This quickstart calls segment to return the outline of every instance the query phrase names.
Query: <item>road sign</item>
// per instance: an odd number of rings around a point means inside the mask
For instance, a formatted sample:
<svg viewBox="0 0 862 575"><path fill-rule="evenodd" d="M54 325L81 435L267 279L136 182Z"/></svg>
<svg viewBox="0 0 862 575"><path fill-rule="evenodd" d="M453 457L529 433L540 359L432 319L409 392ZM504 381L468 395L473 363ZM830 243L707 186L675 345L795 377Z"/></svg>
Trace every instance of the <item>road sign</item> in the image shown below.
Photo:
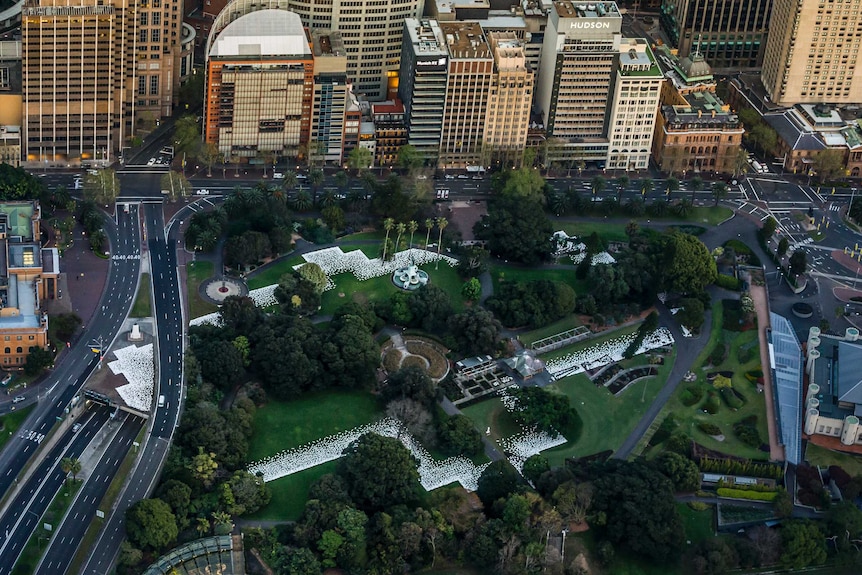
<svg viewBox="0 0 862 575"><path fill-rule="evenodd" d="M47 531L52 531L52 524L48 523L43 523L43 528Z"/></svg>
<svg viewBox="0 0 862 575"><path fill-rule="evenodd" d="M95 513L96 515L96 517L104 519L103 518L105 517L105 513L102 511L97 509Z"/></svg>

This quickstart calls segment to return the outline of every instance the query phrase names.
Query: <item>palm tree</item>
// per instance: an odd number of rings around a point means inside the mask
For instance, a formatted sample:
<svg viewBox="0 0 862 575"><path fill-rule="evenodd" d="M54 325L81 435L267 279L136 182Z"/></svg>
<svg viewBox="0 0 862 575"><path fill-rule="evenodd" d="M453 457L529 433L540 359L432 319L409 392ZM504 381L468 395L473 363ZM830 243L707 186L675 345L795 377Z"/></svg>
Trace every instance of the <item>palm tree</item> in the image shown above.
<svg viewBox="0 0 862 575"><path fill-rule="evenodd" d="M391 231L394 226L395 222L392 218L385 218L383 222L383 226L386 233L384 242L382 262L386 262L386 253L388 245L388 238Z"/></svg>
<svg viewBox="0 0 862 575"><path fill-rule="evenodd" d="M397 236L395 244L395 250L396 252L400 250L400 239L406 230L406 225L403 223L398 223L396 226Z"/></svg>
<svg viewBox="0 0 862 575"><path fill-rule="evenodd" d="M424 225L426 228L426 236L425 249L427 250L429 242L431 229L434 227L434 220L431 218L427 218L424 223Z"/></svg>
<svg viewBox="0 0 862 575"><path fill-rule="evenodd" d="M642 196L645 196L650 193L654 190L654 181L649 178L644 178L640 180L639 187L641 191Z"/></svg>
<svg viewBox="0 0 862 575"><path fill-rule="evenodd" d="M712 187L712 192L715 204L716 207L719 202L727 193L727 186L722 182L715 182Z"/></svg>
<svg viewBox="0 0 862 575"><path fill-rule="evenodd" d="M282 182L282 187L285 189L291 189L296 187L297 183L297 176L296 172L291 170L287 170L284 174L284 178Z"/></svg>
<svg viewBox="0 0 862 575"><path fill-rule="evenodd" d="M418 223L414 220L412 220L407 223L407 228L410 233L410 242L409 246L411 250L412 248L414 235L418 228Z"/></svg>
<svg viewBox="0 0 862 575"><path fill-rule="evenodd" d="M439 231L438 240L437 252L438 258L435 264L435 271L439 266L439 258L442 245L442 235L443 231L448 224L447 219L443 217L439 217L435 220Z"/></svg>
<svg viewBox="0 0 862 575"><path fill-rule="evenodd" d="M330 189L326 189L324 193L320 202L320 204L323 208L330 207L336 204L336 200L334 191Z"/></svg>
<svg viewBox="0 0 862 575"><path fill-rule="evenodd" d="M630 180L627 175L623 175L618 177L616 181L618 188L617 200L617 204L620 204L623 191L629 186Z"/></svg>
<svg viewBox="0 0 862 575"><path fill-rule="evenodd" d="M81 472L82 466L80 460L77 458L71 458L71 466L69 471L71 472L73 477L74 482L77 478L77 474Z"/></svg>
<svg viewBox="0 0 862 575"><path fill-rule="evenodd" d="M676 215L682 218L684 218L688 216L691 210L692 204L688 198L683 198L672 207Z"/></svg>
<svg viewBox="0 0 862 575"><path fill-rule="evenodd" d="M596 176L592 178L591 183L592 191L594 196L600 194L603 190L606 184L606 180L601 176Z"/></svg>
<svg viewBox="0 0 862 575"><path fill-rule="evenodd" d="M72 467L72 458L68 457L65 457L61 459L60 465L61 469L68 480L68 476L71 471Z"/></svg>
<svg viewBox="0 0 862 575"><path fill-rule="evenodd" d="M679 190L680 184L679 180L671 175L666 181L666 194L669 196L674 192Z"/></svg>
<svg viewBox="0 0 862 575"><path fill-rule="evenodd" d="M692 202L694 202L696 192L700 191L703 185L703 179L699 176L695 176L690 180L690 184L692 188Z"/></svg>
<svg viewBox="0 0 862 575"><path fill-rule="evenodd" d="M294 209L299 212L303 212L309 210L313 205L313 201L311 196L309 192L305 190L300 190L297 194L292 203Z"/></svg>
<svg viewBox="0 0 862 575"><path fill-rule="evenodd" d="M308 175L308 180L309 184L312 188L316 190L325 180L325 176L323 170L319 168L310 168Z"/></svg>
<svg viewBox="0 0 862 575"><path fill-rule="evenodd" d="M210 529L210 523L208 519L204 517L198 517L195 528L201 537L208 533Z"/></svg>
<svg viewBox="0 0 862 575"><path fill-rule="evenodd" d="M342 171L338 171L335 175L334 178L336 186L341 189L348 188L349 178L346 172Z"/></svg>

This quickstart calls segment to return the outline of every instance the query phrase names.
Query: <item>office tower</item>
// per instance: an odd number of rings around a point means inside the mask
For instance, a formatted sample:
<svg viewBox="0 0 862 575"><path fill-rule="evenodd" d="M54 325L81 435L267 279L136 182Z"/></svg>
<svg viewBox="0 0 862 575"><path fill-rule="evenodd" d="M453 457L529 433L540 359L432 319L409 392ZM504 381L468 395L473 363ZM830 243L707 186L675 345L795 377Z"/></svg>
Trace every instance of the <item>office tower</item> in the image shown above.
<svg viewBox="0 0 862 575"><path fill-rule="evenodd" d="M350 89L346 72L347 59L340 33L327 31L313 30L311 34L314 60L314 93L312 105L312 116L309 154L321 154L323 161L331 161L341 165L344 146L345 115Z"/></svg>
<svg viewBox="0 0 862 575"><path fill-rule="evenodd" d="M416 148L428 165L436 165L439 151L445 101L446 101L448 56L445 38L436 20L417 20L409 17L404 23L404 38L399 77L399 96L405 107L405 119L408 129L408 143Z"/></svg>
<svg viewBox="0 0 862 575"><path fill-rule="evenodd" d="M506 165L520 165L525 147L530 117L534 82L534 74L528 65L524 42L520 41L513 32L491 32L487 34L494 61L494 72L492 76L488 98L484 135L483 164L492 163Z"/></svg>
<svg viewBox="0 0 862 575"><path fill-rule="evenodd" d="M405 18L419 18L424 10L424 0L359 0L348 2L333 2L326 0L234 0L223 9L212 26L212 32L216 33L229 22L243 14L256 10L278 8L289 10L298 14L305 26L311 29L339 30L347 55L347 72L356 92L364 95L371 100L383 100L397 89L397 78L402 47L402 32Z"/></svg>
<svg viewBox="0 0 862 575"><path fill-rule="evenodd" d="M310 139L314 82L314 61L309 39L297 14L284 10L268 9L247 13L211 35L207 58L207 92L205 104L205 142L215 144L224 157L247 158L260 158L264 156L297 156Z"/></svg>
<svg viewBox="0 0 862 575"><path fill-rule="evenodd" d="M486 114L494 64L493 56L480 26L475 22L440 22L439 26L445 40L448 54L448 64L444 111L440 140L439 165L444 168L461 168L471 165L482 165L484 157Z"/></svg>
<svg viewBox="0 0 862 575"><path fill-rule="evenodd" d="M141 129L153 129L162 117L170 115L177 96L180 49L178 1L156 0L138 4L129 0L26 0L22 15L24 153L28 161L44 163L107 163L116 159L115 153Z"/></svg>
<svg viewBox="0 0 862 575"><path fill-rule="evenodd" d="M862 104L862 72L856 68L862 42L859 32L862 23L862 11L858 3L834 0L775 0L770 23L770 35L763 60L762 81L772 102L782 106L789 106L800 103Z"/></svg>
<svg viewBox="0 0 862 575"><path fill-rule="evenodd" d="M607 129L609 96L612 92L612 82L619 60L620 33L622 18L614 1L587 5L559 0L552 5L545 34L537 92L536 105L543 118L548 138L555 142L548 154L548 161L561 161L574 160L603 163L608 153Z"/></svg>
<svg viewBox="0 0 862 575"><path fill-rule="evenodd" d="M21 151L22 100L21 53L21 41L0 41L0 163L5 163L15 166L20 165Z"/></svg>
<svg viewBox="0 0 862 575"><path fill-rule="evenodd" d="M760 67L762 61L767 35L767 27L776 31L775 22L770 23L770 12L774 0L665 0L662 6L661 23L671 43L678 48L681 58L697 51L717 69L734 72L740 69Z"/></svg>
<svg viewBox="0 0 862 575"><path fill-rule="evenodd" d="M620 59L614 83L608 132L609 146L606 168L614 170L640 170L648 168L656 117L664 77L647 42L642 39L624 39L620 48Z"/></svg>

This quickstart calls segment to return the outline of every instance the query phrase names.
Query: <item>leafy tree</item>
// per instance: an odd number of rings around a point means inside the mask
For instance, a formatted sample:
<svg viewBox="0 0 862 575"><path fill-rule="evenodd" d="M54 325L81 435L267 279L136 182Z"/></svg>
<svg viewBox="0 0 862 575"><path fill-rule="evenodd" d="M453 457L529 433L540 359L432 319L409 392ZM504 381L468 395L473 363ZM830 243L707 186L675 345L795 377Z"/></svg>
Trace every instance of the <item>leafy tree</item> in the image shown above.
<svg viewBox="0 0 862 575"><path fill-rule="evenodd" d="M499 499L505 499L510 495L520 491L524 484L521 476L506 459L494 461L485 468L479 478L477 494L485 506L489 508Z"/></svg>
<svg viewBox="0 0 862 575"><path fill-rule="evenodd" d="M728 189L726 184L722 182L714 182L711 189L714 201L715 206L719 205L719 201L725 197L728 193Z"/></svg>
<svg viewBox="0 0 862 575"><path fill-rule="evenodd" d="M509 196L499 196L489 203L488 214L477 223L474 229L477 238L485 240L491 253L500 258L531 265L550 260L553 248L551 238L553 231L550 221L546 217L541 204L538 200L522 199Z"/></svg>
<svg viewBox="0 0 862 575"><path fill-rule="evenodd" d="M225 263L234 267L242 267L250 265L260 261L270 255L272 251L272 247L268 236L264 233L252 230L248 230L240 235L228 238L225 247Z"/></svg>
<svg viewBox="0 0 862 575"><path fill-rule="evenodd" d="M317 558L311 550L305 547L297 548L283 547L279 552L275 564L278 572L293 575L319 575L322 571L321 565Z"/></svg>
<svg viewBox="0 0 862 575"><path fill-rule="evenodd" d="M450 317L448 322L449 328L457 341L459 350L469 355L492 353L497 346L502 327L491 312L479 307L471 307L461 313Z"/></svg>
<svg viewBox="0 0 862 575"><path fill-rule="evenodd" d="M562 517L568 521L580 524L586 520L587 512L591 505L594 494L594 489L592 484L584 482L580 483L570 480L559 485L553 492L552 500Z"/></svg>
<svg viewBox="0 0 862 575"><path fill-rule="evenodd" d="M685 294L699 293L708 285L714 282L717 276L717 270L715 261L706 246L696 237L686 233L674 232L665 237L662 243L663 259L661 268L666 286L673 291Z"/></svg>
<svg viewBox="0 0 862 575"><path fill-rule="evenodd" d="M106 205L114 202L120 193L120 184L115 171L109 168L97 170L95 174L87 174L84 180L84 194L85 198L101 205Z"/></svg>
<svg viewBox="0 0 862 575"><path fill-rule="evenodd" d="M250 297L244 296L229 296L223 302L219 310L220 318L223 326L230 332L237 334L250 335L260 326L264 318L262 311L258 308Z"/></svg>
<svg viewBox="0 0 862 575"><path fill-rule="evenodd" d="M0 162L0 199L5 201L26 200L38 199L44 191L44 187L41 180L37 177L29 173L22 168L12 166L10 163Z"/></svg>
<svg viewBox="0 0 862 575"><path fill-rule="evenodd" d="M323 559L321 565L326 568L336 567L336 558L340 549L344 543L344 539L337 531L331 530L324 531L318 544L318 548Z"/></svg>
<svg viewBox="0 0 862 575"><path fill-rule="evenodd" d="M789 268L791 273L795 275L803 275L807 270L807 265L808 265L806 252L800 249L796 249L791 255L789 261Z"/></svg>
<svg viewBox="0 0 862 575"><path fill-rule="evenodd" d="M200 151L200 158L207 167L207 176L212 177L212 168L215 163L222 158L222 154L214 143L208 142L204 143Z"/></svg>
<svg viewBox="0 0 862 575"><path fill-rule="evenodd" d="M769 240L775 233L778 226L778 222L773 217L769 217L764 221L760 232L762 236L765 240Z"/></svg>
<svg viewBox="0 0 862 575"><path fill-rule="evenodd" d="M482 451L482 437L470 419L462 414L447 417L440 425L438 436L441 448L447 455L460 455L471 456L476 455Z"/></svg>
<svg viewBox="0 0 862 575"><path fill-rule="evenodd" d="M839 535L838 542L840 539L839 547L845 549L850 547L850 540L859 539L862 534L862 511L851 501L845 500L835 505L828 510L826 519L827 531L830 535Z"/></svg>
<svg viewBox="0 0 862 575"><path fill-rule="evenodd" d="M222 390L229 390L242 378L244 361L242 351L230 341L217 340L202 342L193 348L200 365L202 378Z"/></svg>
<svg viewBox="0 0 862 575"><path fill-rule="evenodd" d="M787 252L789 248L789 241L786 237L782 236L779 242L777 249L777 254L779 258L784 256Z"/></svg>
<svg viewBox="0 0 862 575"><path fill-rule="evenodd" d="M700 479L699 470L696 464L688 458L673 452L664 452L655 461L658 470L671 480L676 491L681 492L690 492L696 490L700 484Z"/></svg>
<svg viewBox="0 0 862 575"><path fill-rule="evenodd" d="M481 284L477 278L473 277L462 285L461 296L468 300L474 302L480 300L482 289Z"/></svg>
<svg viewBox="0 0 862 575"><path fill-rule="evenodd" d="M519 201L538 202L540 203L544 201L544 193L545 183L539 172L526 166L515 170L505 172L505 181L500 191L500 196L512 200Z"/></svg>
<svg viewBox="0 0 862 575"><path fill-rule="evenodd" d="M386 414L402 422L410 433L424 443L430 443L429 440L433 439L433 422L431 414L427 408L422 404L410 398L394 399L386 407Z"/></svg>
<svg viewBox="0 0 862 575"><path fill-rule="evenodd" d="M824 182L831 181L842 176L845 172L844 157L842 151L830 149L820 150L814 158L812 166L817 175L820 182Z"/></svg>
<svg viewBox="0 0 862 575"><path fill-rule="evenodd" d="M319 360L330 384L336 384L345 388L369 388L375 380L375 373L380 361L380 350L364 320L360 317L342 314L337 322L333 321L323 339L319 351Z"/></svg>
<svg viewBox="0 0 862 575"><path fill-rule="evenodd" d="M328 279L325 273L319 265L313 262L306 263L297 270L300 277L313 285L315 290L319 293L322 294L328 282Z"/></svg>
<svg viewBox="0 0 862 575"><path fill-rule="evenodd" d="M678 322L688 328L698 330L703 324L705 320L705 309L702 301L696 298L685 298L680 302L681 310L677 315Z"/></svg>
<svg viewBox="0 0 862 575"><path fill-rule="evenodd" d="M441 288L433 284L427 284L408 294L407 303L415 320L413 325L429 332L441 332L445 327L448 319L452 314L452 309L448 293Z"/></svg>
<svg viewBox="0 0 862 575"><path fill-rule="evenodd" d="M436 398L436 390L434 384L424 370L416 366L407 366L391 374L387 382L380 392L381 397L386 401L409 398L414 400L425 406L430 406Z"/></svg>
<svg viewBox="0 0 862 575"><path fill-rule="evenodd" d="M423 157L415 146L408 144L400 147L397 153L396 162L397 166L401 169L410 172L421 167L424 163Z"/></svg>
<svg viewBox="0 0 862 575"><path fill-rule="evenodd" d="M126 510L125 525L127 535L132 544L141 549L156 551L160 551L175 541L178 534L178 530L175 517L167 503L159 499L143 499L134 504Z"/></svg>
<svg viewBox="0 0 862 575"><path fill-rule="evenodd" d="M536 482L542 474L550 470L550 464L547 458L540 454L536 454L528 458L524 463L522 472L525 478L532 482Z"/></svg>
<svg viewBox="0 0 862 575"><path fill-rule="evenodd" d="M133 546L128 540L125 540L121 543L119 555L117 560L120 567L132 568L138 565L143 559L143 554L141 550Z"/></svg>
<svg viewBox="0 0 862 575"><path fill-rule="evenodd" d="M76 313L69 313L67 314L60 314L51 317L51 324L54 329L59 340L66 342L70 341L72 337L82 322L81 318Z"/></svg>
<svg viewBox="0 0 862 575"><path fill-rule="evenodd" d="M578 414L571 406L567 396L549 391L545 388L535 387L527 387L514 390L511 393L518 405L512 415L516 422L526 427L534 427L555 437L563 430L567 430L580 421Z"/></svg>
<svg viewBox="0 0 862 575"><path fill-rule="evenodd" d="M655 472L650 465L640 462L611 461L600 467L598 478L594 481L595 491L591 509L597 518L596 525L602 534L615 545L625 546L635 554L649 559L656 564L665 564L673 558L681 546L684 534L680 517L677 511L670 480Z"/></svg>
<svg viewBox="0 0 862 575"><path fill-rule="evenodd" d="M213 482L218 465L216 458L216 454L211 452L205 452L203 447L199 445L197 454L189 461L189 468L195 478L201 482L205 487L209 487Z"/></svg>
<svg viewBox="0 0 862 575"><path fill-rule="evenodd" d="M187 484L175 479L169 479L162 484L157 491L158 498L168 504L177 521L178 528L183 529L188 526L188 515L190 507L192 490Z"/></svg>
<svg viewBox="0 0 862 575"><path fill-rule="evenodd" d="M201 145L201 136L197 118L193 115L186 114L180 117L176 122L174 126L175 155L184 154L194 158L198 153Z"/></svg>
<svg viewBox="0 0 862 575"><path fill-rule="evenodd" d="M37 346L31 346L28 354L24 368L25 375L31 376L39 374L45 369L53 365L54 361L54 355L49 351Z"/></svg>
<svg viewBox="0 0 862 575"><path fill-rule="evenodd" d="M419 485L418 462L399 440L371 433L362 436L348 447L338 465L338 473L346 480L352 500L362 509L380 509L412 501L418 496Z"/></svg>
<svg viewBox="0 0 862 575"><path fill-rule="evenodd" d="M253 475L244 470L236 470L225 485L229 486L234 503L229 511L235 515L251 514L264 507L271 501L271 491L261 477Z"/></svg>
<svg viewBox="0 0 862 575"><path fill-rule="evenodd" d="M783 566L798 570L813 565L823 564L827 558L825 537L816 523L809 521L792 520L784 523L781 528L781 533L784 549L780 559Z"/></svg>
<svg viewBox="0 0 862 575"><path fill-rule="evenodd" d="M297 269L296 271L282 275L274 294L276 298L282 305L282 313L309 315L316 313L320 305L322 291L315 282L303 277ZM307 272L314 275L314 271Z"/></svg>

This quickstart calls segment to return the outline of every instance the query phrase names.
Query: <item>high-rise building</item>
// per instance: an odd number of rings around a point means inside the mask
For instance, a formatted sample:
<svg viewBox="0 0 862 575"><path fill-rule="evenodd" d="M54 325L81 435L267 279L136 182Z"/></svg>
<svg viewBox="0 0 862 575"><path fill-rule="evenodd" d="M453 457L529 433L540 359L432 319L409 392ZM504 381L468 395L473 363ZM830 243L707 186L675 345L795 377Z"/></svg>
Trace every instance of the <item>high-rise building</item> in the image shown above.
<svg viewBox="0 0 862 575"><path fill-rule="evenodd" d="M334 2L326 0L233 0L220 13L212 27L212 32L216 32L231 21L251 11L278 8L293 11L299 15L304 25L311 29L339 30L347 56L347 74L354 86L354 90L372 100L384 100L397 89L397 78L402 47L402 34L405 18L420 18L424 10L424 0L358 0L347 2Z"/></svg>
<svg viewBox="0 0 862 575"><path fill-rule="evenodd" d="M545 32L536 101L536 105L543 118L547 136L557 142L549 151L548 161L563 161L573 158L584 161L605 162L608 150L607 132L609 109L609 96L612 92L612 82L618 65L622 18L615 2L599 2L595 4L577 4L567 0L554 2Z"/></svg>
<svg viewBox="0 0 862 575"><path fill-rule="evenodd" d="M476 22L440 22L439 26L445 40L448 54L448 64L444 111L440 138L439 165L444 168L483 164L483 152L488 100L494 66L494 59L482 29Z"/></svg>
<svg viewBox="0 0 862 575"><path fill-rule="evenodd" d="M180 45L179 2L159 0L142 3L123 0L26 0L22 15L24 153L26 161L43 163L109 163L138 129L155 127L161 117L169 116L178 96Z"/></svg>
<svg viewBox="0 0 862 575"><path fill-rule="evenodd" d="M323 161L331 161L341 165L344 147L345 115L350 85L347 79L346 69L347 59L340 33L336 31L313 30L311 34L314 60L314 95L312 105L312 116L309 154L322 154Z"/></svg>
<svg viewBox="0 0 862 575"><path fill-rule="evenodd" d="M767 39L767 29L776 30L775 23L769 21L773 0L664 0L661 10L661 23L672 44L678 48L680 57L684 57L693 52L699 52L717 69L731 71L760 67Z"/></svg>
<svg viewBox="0 0 862 575"><path fill-rule="evenodd" d="M214 144L225 157L250 158L265 156L296 156L310 140L314 94L314 60L309 38L297 14L284 10L268 9L247 13L211 35L208 43L207 66L207 92L205 104L205 141ZM322 109L325 98L321 95L319 102Z"/></svg>
<svg viewBox="0 0 862 575"><path fill-rule="evenodd" d="M448 58L446 47L446 40L436 20L417 20L409 17L404 23L404 38L399 77L399 96L404 105L406 122L408 129L408 143L416 148L428 165L436 165L440 147L444 105L446 101Z"/></svg>
<svg viewBox="0 0 862 575"><path fill-rule="evenodd" d="M862 68L857 67L862 41L859 31L862 26L862 10L858 4L843 0L775 0L770 22L770 33L763 62L762 80L771 101L784 107L801 103L862 104Z"/></svg>
<svg viewBox="0 0 862 575"><path fill-rule="evenodd" d="M606 168L616 170L642 170L648 168L656 117L664 78L653 53L644 39L624 39L620 48L620 59L614 83L608 132L609 143Z"/></svg>
<svg viewBox="0 0 862 575"><path fill-rule="evenodd" d="M511 32L489 32L488 37L494 60L494 70L488 95L487 112L483 137L485 150L481 159L504 165L520 165L526 144L534 86L534 71L529 67L524 43Z"/></svg>

